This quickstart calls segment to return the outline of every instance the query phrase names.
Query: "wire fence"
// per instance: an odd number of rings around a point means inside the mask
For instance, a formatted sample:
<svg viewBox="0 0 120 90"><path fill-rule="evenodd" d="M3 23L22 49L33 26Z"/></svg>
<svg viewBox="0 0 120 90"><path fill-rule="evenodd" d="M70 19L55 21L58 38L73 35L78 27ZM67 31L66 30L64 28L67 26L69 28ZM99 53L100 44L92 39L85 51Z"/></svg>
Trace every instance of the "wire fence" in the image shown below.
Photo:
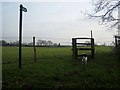
<svg viewBox="0 0 120 90"><path fill-rule="evenodd" d="M53 38L39 37L35 37L36 55L37 62L40 62L42 60L52 60L53 58L57 60L60 59L65 59L66 61L66 57L70 59L71 59L72 55L72 49L71 51L72 47L71 48L72 44L72 38L67 39L61 38ZM12 48L13 47L4 47L2 50L2 63L4 64L8 64L15 63L17 65L16 63L18 63L19 57L19 47L18 49L19 43L19 38L17 37L2 37L2 39L0 41L2 41L2 43L0 42L1 45L6 46L16 46ZM22 63L24 64L33 63L34 61L34 54L33 41L33 37L22 37ZM105 39L100 39L95 42L96 43L101 43L102 46L105 43L112 43L112 42ZM50 48L47 47L61 47L59 48L54 48L56 49ZM87 42L87 41L82 40L84 41L82 41L80 42ZM60 48L62 47L69 47L67 48ZM79 43L80 41L78 41ZM103 41L105 42L102 42Z"/></svg>
<svg viewBox="0 0 120 90"><path fill-rule="evenodd" d="M63 38L55 38L41 37L35 37L35 41L36 41L35 45L58 45L67 46L71 46L72 44L72 38L67 39ZM101 38L95 38L95 44L97 45L101 45L114 46L115 45L115 41L114 37L103 37ZM2 43L6 45L6 44L9 45L18 45L19 43L19 37L2 37L2 38L1 40L0 38L0 45L2 45ZM25 45L32 45L33 43L33 37L22 37L22 44ZM90 41L86 41L84 40L81 42L88 42ZM5 42L1 42L3 39L4 41Z"/></svg>

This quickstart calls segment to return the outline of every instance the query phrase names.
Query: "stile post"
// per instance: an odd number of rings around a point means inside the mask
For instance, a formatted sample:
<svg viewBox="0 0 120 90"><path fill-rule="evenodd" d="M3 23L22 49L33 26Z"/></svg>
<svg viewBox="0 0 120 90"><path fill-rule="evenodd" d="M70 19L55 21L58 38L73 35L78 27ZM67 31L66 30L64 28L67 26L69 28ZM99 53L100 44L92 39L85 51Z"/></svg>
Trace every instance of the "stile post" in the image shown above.
<svg viewBox="0 0 120 90"><path fill-rule="evenodd" d="M92 31L91 29L91 38L93 38Z"/></svg>
<svg viewBox="0 0 120 90"><path fill-rule="evenodd" d="M77 52L76 43L76 39L74 38L72 38L72 46L73 54L73 58L76 59L77 57Z"/></svg>
<svg viewBox="0 0 120 90"><path fill-rule="evenodd" d="M35 37L33 37L33 41L34 53L34 61L36 64L36 52L35 41Z"/></svg>
<svg viewBox="0 0 120 90"><path fill-rule="evenodd" d="M91 47L92 49L91 54L93 60L94 58L95 49L94 46L94 40L95 39L91 38Z"/></svg>
<svg viewBox="0 0 120 90"><path fill-rule="evenodd" d="M115 36L115 41L116 53L116 57L117 55L117 36Z"/></svg>

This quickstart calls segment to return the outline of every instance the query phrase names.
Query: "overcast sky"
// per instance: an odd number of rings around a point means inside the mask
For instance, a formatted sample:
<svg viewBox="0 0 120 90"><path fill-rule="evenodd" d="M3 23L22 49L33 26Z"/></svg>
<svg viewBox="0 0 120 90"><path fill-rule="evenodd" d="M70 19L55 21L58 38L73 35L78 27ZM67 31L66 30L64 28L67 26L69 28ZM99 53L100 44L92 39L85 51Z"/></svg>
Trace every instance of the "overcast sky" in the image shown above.
<svg viewBox="0 0 120 90"><path fill-rule="evenodd" d="M93 37L94 37L96 42L98 43L102 43L106 42L107 43L111 43L113 40L113 35L117 34L117 32L115 31L107 31L106 27L99 25L98 21L89 19L82 13L80 12L86 10L91 12L92 11L92 7L90 3L89 4L90 0L79 0L79 3L78 0L69 0L71 1L66 0L66 2L58 0L56 2L53 0L49 0L51 1L45 0L44 2L41 0L26 0L30 2L15 2L14 0L10 0L13 2L8 2L8 0L4 0L4 3L3 0L1 5L0 3L0 7L2 7L2 10L0 10L0 15L2 15L2 21L0 17L0 19L2 22L2 35L3 39L8 40L18 40L18 38L19 32L18 34L19 28L19 5L22 4L23 4L23 6L27 8L28 11L23 13L23 38L24 36L23 41L32 41L32 37L34 36L38 39L42 39L51 40L58 43L60 42L63 43L71 42L71 39L77 37L90 37L90 32L92 29L93 33Z"/></svg>

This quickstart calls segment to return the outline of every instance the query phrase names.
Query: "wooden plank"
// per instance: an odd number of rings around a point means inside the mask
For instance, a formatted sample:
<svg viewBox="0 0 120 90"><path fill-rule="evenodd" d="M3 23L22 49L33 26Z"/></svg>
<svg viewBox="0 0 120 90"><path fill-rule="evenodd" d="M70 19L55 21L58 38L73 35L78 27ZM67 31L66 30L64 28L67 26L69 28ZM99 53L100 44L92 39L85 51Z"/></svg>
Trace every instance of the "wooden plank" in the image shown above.
<svg viewBox="0 0 120 90"><path fill-rule="evenodd" d="M74 38L77 39L90 39L92 38L87 38L84 37L80 38Z"/></svg>
<svg viewBox="0 0 120 90"><path fill-rule="evenodd" d="M79 45L79 44L84 45L91 45L91 43L75 43Z"/></svg>
<svg viewBox="0 0 120 90"><path fill-rule="evenodd" d="M82 57L82 55L77 55L77 57ZM91 56L92 55L87 54L87 56Z"/></svg>
<svg viewBox="0 0 120 90"><path fill-rule="evenodd" d="M92 50L92 48L77 48L77 50Z"/></svg>

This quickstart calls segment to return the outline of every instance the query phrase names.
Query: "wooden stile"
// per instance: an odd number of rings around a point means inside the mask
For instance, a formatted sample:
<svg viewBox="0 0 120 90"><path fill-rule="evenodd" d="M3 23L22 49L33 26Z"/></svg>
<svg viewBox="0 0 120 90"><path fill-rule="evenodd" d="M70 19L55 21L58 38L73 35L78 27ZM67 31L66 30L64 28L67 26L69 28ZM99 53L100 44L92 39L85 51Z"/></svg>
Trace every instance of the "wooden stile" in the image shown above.
<svg viewBox="0 0 120 90"><path fill-rule="evenodd" d="M73 58L76 59L78 59L76 58L82 55L78 55L78 50L90 50L91 52L91 54L87 56L91 56L92 59L94 59L95 52L94 39L95 38L76 38L72 38L72 46ZM90 39L91 41L91 43L89 45L91 46L92 47L88 48L83 47L85 48L79 48L78 49L77 44L82 45L87 45L89 44L85 43L77 43L77 40L80 39L78 40L86 39Z"/></svg>

